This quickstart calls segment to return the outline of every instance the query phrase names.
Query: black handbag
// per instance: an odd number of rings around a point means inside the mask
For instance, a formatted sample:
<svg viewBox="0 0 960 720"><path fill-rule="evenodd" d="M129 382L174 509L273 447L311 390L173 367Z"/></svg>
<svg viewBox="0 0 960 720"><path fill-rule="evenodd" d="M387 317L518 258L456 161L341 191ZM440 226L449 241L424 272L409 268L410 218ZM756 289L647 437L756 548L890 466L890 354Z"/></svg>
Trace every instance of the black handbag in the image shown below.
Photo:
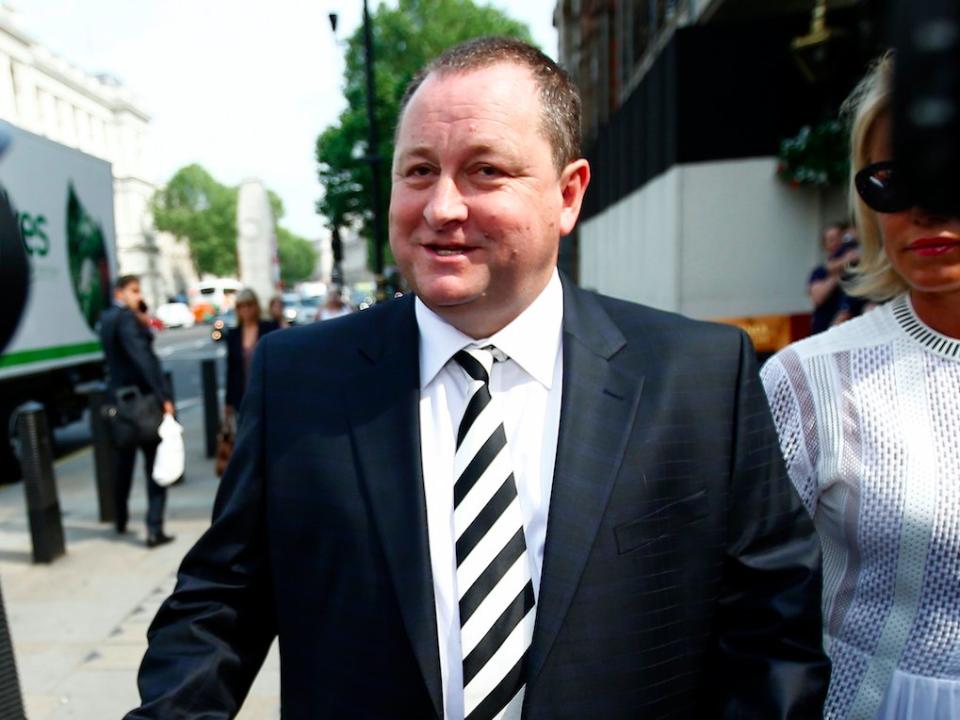
<svg viewBox="0 0 960 720"><path fill-rule="evenodd" d="M153 393L143 395L135 385L117 389L115 396L115 405L106 406L105 410L114 445L119 448L129 448L159 443L159 428L163 418L163 406Z"/></svg>

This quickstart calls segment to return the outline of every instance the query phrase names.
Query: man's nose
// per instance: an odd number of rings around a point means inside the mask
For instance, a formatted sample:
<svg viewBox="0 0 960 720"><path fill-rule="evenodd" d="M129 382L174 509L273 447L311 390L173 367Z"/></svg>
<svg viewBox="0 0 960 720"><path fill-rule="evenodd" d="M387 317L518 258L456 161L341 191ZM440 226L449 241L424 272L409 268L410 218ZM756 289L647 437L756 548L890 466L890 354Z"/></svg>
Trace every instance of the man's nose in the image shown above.
<svg viewBox="0 0 960 720"><path fill-rule="evenodd" d="M429 227L438 231L451 223L465 222L468 214L467 206L463 196L452 177L441 175L432 190L431 196L424 208L423 215Z"/></svg>

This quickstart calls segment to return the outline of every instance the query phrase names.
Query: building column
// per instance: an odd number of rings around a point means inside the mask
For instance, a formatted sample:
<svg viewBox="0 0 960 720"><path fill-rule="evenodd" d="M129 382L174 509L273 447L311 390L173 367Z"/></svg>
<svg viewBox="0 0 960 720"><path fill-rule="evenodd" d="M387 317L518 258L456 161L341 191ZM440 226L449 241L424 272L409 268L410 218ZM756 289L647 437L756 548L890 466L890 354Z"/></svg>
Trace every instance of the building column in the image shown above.
<svg viewBox="0 0 960 720"><path fill-rule="evenodd" d="M15 125L19 124L18 121L18 110L14 90L11 59L8 56L0 54L0 117Z"/></svg>

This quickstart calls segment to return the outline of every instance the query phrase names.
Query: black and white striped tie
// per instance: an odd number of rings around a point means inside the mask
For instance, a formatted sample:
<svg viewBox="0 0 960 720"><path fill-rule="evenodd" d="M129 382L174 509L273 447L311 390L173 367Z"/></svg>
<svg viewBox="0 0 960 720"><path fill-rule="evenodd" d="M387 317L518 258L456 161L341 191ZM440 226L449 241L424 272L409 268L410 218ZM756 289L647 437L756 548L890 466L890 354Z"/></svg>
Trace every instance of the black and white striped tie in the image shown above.
<svg viewBox="0 0 960 720"><path fill-rule="evenodd" d="M533 633L535 600L523 529L523 521L503 423L489 389L489 376L495 359L506 359L502 352L492 346L462 350L453 357L469 376L466 411L459 427L455 454L454 519L466 720L519 718L523 697L527 654Z"/></svg>

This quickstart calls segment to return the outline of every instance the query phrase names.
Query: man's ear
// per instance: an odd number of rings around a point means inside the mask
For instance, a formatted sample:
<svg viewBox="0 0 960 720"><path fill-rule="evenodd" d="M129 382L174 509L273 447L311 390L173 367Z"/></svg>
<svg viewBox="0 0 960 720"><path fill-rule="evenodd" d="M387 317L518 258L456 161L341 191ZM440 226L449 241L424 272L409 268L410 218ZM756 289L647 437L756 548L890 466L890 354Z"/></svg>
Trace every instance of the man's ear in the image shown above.
<svg viewBox="0 0 960 720"><path fill-rule="evenodd" d="M590 168L587 160L582 158L570 163L564 168L560 176L560 187L562 199L562 204L559 228L561 236L566 236L572 231L578 219L584 195L590 180Z"/></svg>

